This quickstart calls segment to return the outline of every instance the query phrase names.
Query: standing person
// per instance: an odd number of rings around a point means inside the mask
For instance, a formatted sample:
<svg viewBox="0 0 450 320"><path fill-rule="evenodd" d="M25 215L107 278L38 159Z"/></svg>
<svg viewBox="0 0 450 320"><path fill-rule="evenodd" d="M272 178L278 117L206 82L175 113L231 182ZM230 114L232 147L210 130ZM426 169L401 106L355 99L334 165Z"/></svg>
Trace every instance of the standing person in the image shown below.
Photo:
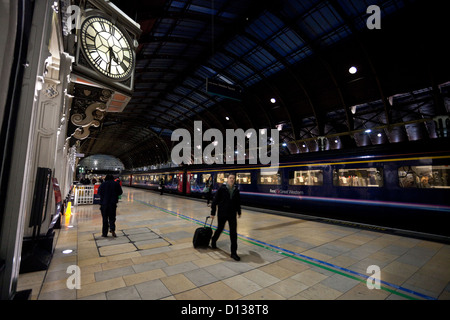
<svg viewBox="0 0 450 320"><path fill-rule="evenodd" d="M161 195L163 195L164 189L164 178L161 177L159 183L160 196Z"/></svg>
<svg viewBox="0 0 450 320"><path fill-rule="evenodd" d="M115 181L112 175L108 174L105 178L105 182L101 184L98 190L98 194L100 195L100 208L102 215L103 221L102 236L107 238L108 231L108 227L113 237L116 237L115 229L116 211L117 206L118 198L123 192L120 184Z"/></svg>
<svg viewBox="0 0 450 320"><path fill-rule="evenodd" d="M209 206L211 201L211 197L213 185L212 180L212 174L208 179L206 183L206 190L207 206Z"/></svg>
<svg viewBox="0 0 450 320"><path fill-rule="evenodd" d="M231 244L231 257L238 262L240 258L237 254L237 219L236 215L240 218L241 214L240 197L240 193L235 183L235 175L229 175L226 183L221 186L216 193L212 202L211 209L211 218L214 218L216 211L216 207L218 204L218 226L211 240L211 246L214 250L216 247L216 243L220 235L224 228L226 221L228 221L229 227L229 232Z"/></svg>

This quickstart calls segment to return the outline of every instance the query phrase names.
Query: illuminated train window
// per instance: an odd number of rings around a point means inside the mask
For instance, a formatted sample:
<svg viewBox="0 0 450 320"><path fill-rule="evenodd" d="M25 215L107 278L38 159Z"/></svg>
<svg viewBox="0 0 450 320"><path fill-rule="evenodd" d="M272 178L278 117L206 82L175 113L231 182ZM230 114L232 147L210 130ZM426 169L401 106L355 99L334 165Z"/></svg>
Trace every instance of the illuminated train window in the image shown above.
<svg viewBox="0 0 450 320"><path fill-rule="evenodd" d="M205 183L206 183L211 176L211 174L202 174L202 182Z"/></svg>
<svg viewBox="0 0 450 320"><path fill-rule="evenodd" d="M363 168L361 169L341 169L333 171L333 183L335 186L354 187L383 187L383 173L382 169L378 168Z"/></svg>
<svg viewBox="0 0 450 320"><path fill-rule="evenodd" d="M281 185L281 177L280 173L272 174L266 174L263 172L259 173L258 174L258 184L275 185Z"/></svg>
<svg viewBox="0 0 450 320"><path fill-rule="evenodd" d="M237 173L236 176L236 184L251 184L251 173Z"/></svg>
<svg viewBox="0 0 450 320"><path fill-rule="evenodd" d="M236 176L236 184L251 184L251 173L218 173L216 178L216 182L220 184L226 183L229 175L232 174Z"/></svg>
<svg viewBox="0 0 450 320"><path fill-rule="evenodd" d="M228 173L218 173L216 177L216 182L220 184L226 183L228 175L230 174Z"/></svg>
<svg viewBox="0 0 450 320"><path fill-rule="evenodd" d="M400 187L407 188L450 188L450 166L446 165L439 166L408 166L400 167L398 170L399 183Z"/></svg>
<svg viewBox="0 0 450 320"><path fill-rule="evenodd" d="M292 185L301 185L318 186L322 186L323 184L323 170L305 170L301 171L293 171L289 172L289 184Z"/></svg>

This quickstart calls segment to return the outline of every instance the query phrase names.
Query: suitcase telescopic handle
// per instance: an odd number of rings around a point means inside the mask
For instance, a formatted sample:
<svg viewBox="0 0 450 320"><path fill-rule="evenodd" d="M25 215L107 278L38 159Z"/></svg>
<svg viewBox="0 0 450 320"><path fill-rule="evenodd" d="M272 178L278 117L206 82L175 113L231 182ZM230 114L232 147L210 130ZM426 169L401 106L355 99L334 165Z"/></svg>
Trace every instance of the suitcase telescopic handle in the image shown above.
<svg viewBox="0 0 450 320"><path fill-rule="evenodd" d="M211 216L207 216L205 222L204 226L206 227L207 221L210 217ZM212 227L213 218L211 218L210 228L211 227Z"/></svg>

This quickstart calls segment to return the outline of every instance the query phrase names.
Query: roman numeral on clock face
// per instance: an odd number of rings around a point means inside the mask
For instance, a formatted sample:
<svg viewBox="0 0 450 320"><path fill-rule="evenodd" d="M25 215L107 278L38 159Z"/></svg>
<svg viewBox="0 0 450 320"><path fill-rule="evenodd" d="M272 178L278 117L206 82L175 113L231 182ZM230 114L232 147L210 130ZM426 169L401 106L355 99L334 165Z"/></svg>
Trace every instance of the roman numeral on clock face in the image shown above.
<svg viewBox="0 0 450 320"><path fill-rule="evenodd" d="M93 44L86 44L86 49L92 54L98 51L97 50L97 49L95 45Z"/></svg>
<svg viewBox="0 0 450 320"><path fill-rule="evenodd" d="M101 65L100 64L102 60L101 56L99 54L94 60L94 61L97 65Z"/></svg>
<svg viewBox="0 0 450 320"><path fill-rule="evenodd" d="M120 64L120 66L125 72L128 68L124 62L122 61Z"/></svg>
<svg viewBox="0 0 450 320"><path fill-rule="evenodd" d="M86 35L86 39L91 40L93 42L95 42L95 36L89 33Z"/></svg>

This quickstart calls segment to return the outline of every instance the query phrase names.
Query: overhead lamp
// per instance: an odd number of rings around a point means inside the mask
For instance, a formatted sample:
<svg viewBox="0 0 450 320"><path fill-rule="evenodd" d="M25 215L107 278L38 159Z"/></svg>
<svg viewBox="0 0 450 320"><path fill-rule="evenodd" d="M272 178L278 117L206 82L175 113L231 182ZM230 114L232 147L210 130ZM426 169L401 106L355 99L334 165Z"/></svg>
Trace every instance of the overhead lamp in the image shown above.
<svg viewBox="0 0 450 320"><path fill-rule="evenodd" d="M357 69L355 66L351 66L353 67L350 67L348 71L349 71L350 74L356 74L358 70Z"/></svg>
<svg viewBox="0 0 450 320"><path fill-rule="evenodd" d="M65 254L69 254L73 252L73 250L69 249L65 249L67 250L63 250L62 253Z"/></svg>
<svg viewBox="0 0 450 320"><path fill-rule="evenodd" d="M271 98L270 101L271 103L275 104L276 103L276 99L275 98Z"/></svg>
<svg viewBox="0 0 450 320"><path fill-rule="evenodd" d="M230 119L227 115L225 118L228 122Z"/></svg>
<svg viewBox="0 0 450 320"><path fill-rule="evenodd" d="M288 146L286 145L288 144L284 142L282 145L284 147Z"/></svg>
<svg viewBox="0 0 450 320"><path fill-rule="evenodd" d="M366 131L365 129L365 133L370 133L373 131L371 129L367 129Z"/></svg>

